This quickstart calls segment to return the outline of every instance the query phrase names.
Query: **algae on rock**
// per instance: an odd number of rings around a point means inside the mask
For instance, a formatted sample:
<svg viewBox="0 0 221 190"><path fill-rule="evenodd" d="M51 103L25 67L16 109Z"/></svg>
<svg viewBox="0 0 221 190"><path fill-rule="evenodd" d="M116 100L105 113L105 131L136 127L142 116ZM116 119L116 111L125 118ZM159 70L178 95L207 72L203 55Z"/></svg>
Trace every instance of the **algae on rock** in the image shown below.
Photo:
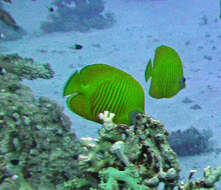
<svg viewBox="0 0 221 190"><path fill-rule="evenodd" d="M171 190L175 189L184 190L216 190L215 183L220 179L221 173L220 167L213 168L206 168L204 171L204 176L200 179L192 180L192 176L197 171L191 170L187 181L179 183L179 177L180 167L175 153L169 145L168 140L169 134L162 124L158 121L149 116L142 114L137 114L136 119L136 123L134 127L130 127L122 124L117 125L112 122L114 114L106 111L98 116L103 120L103 128L100 130L98 139L86 138L82 139L81 143L86 151L79 155L79 162L82 173L81 177L74 176L72 180L64 183L64 185L59 187L59 190L113 190L158 190L160 183L164 184L163 190Z"/></svg>
<svg viewBox="0 0 221 190"><path fill-rule="evenodd" d="M35 98L30 88L21 83L21 78L33 79L38 77L45 78L51 78L53 73L48 64L39 64L27 58L23 59L17 55L0 56L0 58L0 67L3 68L0 74L0 169L0 189L15 190L15 186L9 186L9 182L17 184L18 188L18 176L22 176L34 189L38 189L40 185L44 187L57 185L71 179L74 176L78 176L80 172L77 162L78 154L83 151L75 134L71 129L71 122L63 112L63 107L45 97Z"/></svg>
<svg viewBox="0 0 221 190"><path fill-rule="evenodd" d="M178 185L179 174L180 168L175 154L168 144L168 132L166 131L161 123L148 116L140 114L137 115L137 124L132 128L125 125L115 125L112 121L114 114L106 112L103 115L102 113L98 116L105 122L103 127L99 133L99 138L92 143L93 139L89 140L87 139L82 141L82 144L86 152L79 155L79 163L83 174L82 178L74 177L72 185L72 189L88 189L92 188L101 190L118 189L131 189L150 190L148 189L156 190L160 182L165 183L165 189L172 189ZM112 184L110 189L110 184Z"/></svg>
<svg viewBox="0 0 221 190"><path fill-rule="evenodd" d="M30 58L23 58L21 57L17 54L4 55L0 54L0 67L1 69L5 69L8 73L12 73L18 76L22 79L24 78L30 80L38 78L48 79L53 78L54 73L50 67L50 65L46 63L34 62L34 60Z"/></svg>

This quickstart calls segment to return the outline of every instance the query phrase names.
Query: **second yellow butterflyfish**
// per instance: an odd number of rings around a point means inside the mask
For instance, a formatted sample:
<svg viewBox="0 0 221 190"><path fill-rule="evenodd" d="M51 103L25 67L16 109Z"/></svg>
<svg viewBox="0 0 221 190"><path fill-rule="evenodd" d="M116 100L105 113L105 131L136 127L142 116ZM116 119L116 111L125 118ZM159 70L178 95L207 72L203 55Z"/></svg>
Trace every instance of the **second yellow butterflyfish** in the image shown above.
<svg viewBox="0 0 221 190"><path fill-rule="evenodd" d="M152 77L149 91L149 95L154 98L170 98L176 95L181 89L185 88L185 79L183 75L183 69L182 62L178 54L173 48L163 45L156 48L154 59L153 66L152 65L151 59L150 59L146 68L145 75L145 79L147 83L150 77Z"/></svg>

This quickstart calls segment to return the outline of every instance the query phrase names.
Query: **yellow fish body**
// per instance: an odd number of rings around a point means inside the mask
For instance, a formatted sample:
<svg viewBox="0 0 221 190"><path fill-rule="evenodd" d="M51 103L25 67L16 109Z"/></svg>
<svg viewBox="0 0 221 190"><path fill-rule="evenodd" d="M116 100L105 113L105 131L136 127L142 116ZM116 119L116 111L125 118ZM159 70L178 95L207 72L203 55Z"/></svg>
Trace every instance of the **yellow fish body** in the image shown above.
<svg viewBox="0 0 221 190"><path fill-rule="evenodd" d="M151 97L159 99L160 98L169 98L175 96L179 91L185 87L185 79L183 75L183 68L181 60L178 54L175 50L170 47L163 45L157 48L155 52L154 63L152 68L152 64L151 60L149 60L145 73L145 79L147 83L150 77L152 77L151 83L150 85L149 94Z"/></svg>
<svg viewBox="0 0 221 190"><path fill-rule="evenodd" d="M115 115L114 122L118 124L122 123L123 124L132 125L132 120L131 116L135 112L139 112L144 113L144 91L142 87L139 82L135 80L132 76L123 71L111 66L104 64L96 64L87 66L80 70L80 72L76 71L69 79L64 87L63 96L69 96L67 99L67 104L70 110L86 119L100 123L103 122L98 118L99 113L102 113L106 110L116 114Z"/></svg>

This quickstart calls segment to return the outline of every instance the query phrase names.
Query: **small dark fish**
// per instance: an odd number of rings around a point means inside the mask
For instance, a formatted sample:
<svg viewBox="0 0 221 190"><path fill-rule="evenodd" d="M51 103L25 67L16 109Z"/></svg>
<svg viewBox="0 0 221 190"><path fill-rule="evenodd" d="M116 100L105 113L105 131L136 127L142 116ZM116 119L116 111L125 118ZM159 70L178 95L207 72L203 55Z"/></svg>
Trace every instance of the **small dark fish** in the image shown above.
<svg viewBox="0 0 221 190"><path fill-rule="evenodd" d="M54 12L54 8L52 7L48 7L49 12Z"/></svg>
<svg viewBox="0 0 221 190"><path fill-rule="evenodd" d="M19 29L19 27L16 23L15 21L10 14L6 11L2 9L0 9L0 20L2 20L2 22L3 22L7 25L11 27L15 30Z"/></svg>
<svg viewBox="0 0 221 190"><path fill-rule="evenodd" d="M72 50L73 49L79 50L83 48L83 46L79 44L75 44L72 46Z"/></svg>

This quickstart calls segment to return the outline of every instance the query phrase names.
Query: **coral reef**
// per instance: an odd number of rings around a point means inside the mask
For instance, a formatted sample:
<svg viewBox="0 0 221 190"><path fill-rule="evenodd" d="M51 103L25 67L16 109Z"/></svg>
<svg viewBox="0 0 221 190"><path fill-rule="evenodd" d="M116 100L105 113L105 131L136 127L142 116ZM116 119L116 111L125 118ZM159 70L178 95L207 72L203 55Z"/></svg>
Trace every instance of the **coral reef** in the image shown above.
<svg viewBox="0 0 221 190"><path fill-rule="evenodd" d="M171 133L170 137L169 138L169 143L171 147L177 154L177 155L181 156L198 155L202 153L212 151L213 149L209 140L212 136L212 131L208 129L209 130L202 130L201 132L196 129L197 128L192 127L183 131L179 130Z"/></svg>
<svg viewBox="0 0 221 190"><path fill-rule="evenodd" d="M6 55L4 55L0 54L0 68L5 69L8 73L12 73L19 77L21 79L25 78L30 80L38 78L48 79L53 77L54 73L50 67L50 65L45 63L35 62L30 58L23 58L16 54Z"/></svg>
<svg viewBox="0 0 221 190"><path fill-rule="evenodd" d="M28 58L22 58L17 55L0 55L0 67L2 68L0 72L0 190L19 190L23 189L34 190L103 190L157 190L161 182L164 184L163 190L171 190L175 189L184 190L216 190L215 183L220 179L221 173L221 167L212 168L208 167L204 169L204 176L200 179L191 180L196 170L191 170L186 182L179 183L179 177L180 167L175 153L170 146L168 142L169 134L161 122L155 120L151 117L140 113L136 115L136 121L135 125L130 127L126 125L113 123L114 114L107 111L99 114L99 118L103 121L103 126L100 130L98 139L87 138L83 138L79 142L70 127L71 124L69 120L63 113L63 108L53 101L45 97L41 97L37 100L33 95L31 89L20 82L24 78L30 79L41 78L49 79L53 77L53 73L48 64L38 63ZM197 137L202 137L195 129L191 129L187 134L192 138L193 134Z"/></svg>
<svg viewBox="0 0 221 190"><path fill-rule="evenodd" d="M71 124L68 118L63 113L63 107L45 97L35 98L30 88L21 83L21 78L33 79L38 77L45 78L51 78L53 73L48 64L39 64L27 58L23 59L17 55L1 56L0 63L1 67L6 69L0 73L0 189L5 190L18 189L23 177L26 182L22 184L29 184L34 189L41 189L40 186L50 190L49 186L53 186L71 179L73 176L77 176L81 173L77 165L78 154L83 151L74 133L70 128Z"/></svg>
<svg viewBox="0 0 221 190"><path fill-rule="evenodd" d="M201 179L197 179L193 181L191 181L191 180L193 176L196 171L197 170L192 170L191 169L190 174L186 182L181 182L181 183L178 187L179 190L216 190L215 183L220 180L221 174L221 167L210 168L210 166L208 166L208 167L204 169L204 173L202 178Z"/></svg>
<svg viewBox="0 0 221 190"><path fill-rule="evenodd" d="M82 139L81 143L86 151L83 154L79 155L79 162L82 173L81 177L74 176L74 178L58 188L60 190L130 190L157 190L160 183L164 183L163 190L171 190L175 189L184 190L216 190L215 183L220 179L221 173L221 167L212 168L208 167L204 169L204 175L201 179L191 180L196 170L191 170L188 178L185 183L183 182L179 183L179 174L180 168L175 154L168 144L168 133L160 122L150 117L143 114L137 114L135 126L131 128L125 125L117 125L112 122L114 114L106 111L98 116L103 120L103 128L100 130L98 139L86 138Z"/></svg>
<svg viewBox="0 0 221 190"><path fill-rule="evenodd" d="M102 14L104 10L104 4L103 0L56 0L52 3L55 7L56 5L56 10L53 14L49 15L50 21L43 22L41 25L41 29L45 32L48 33L60 31L73 31L86 32L93 28L94 29L102 29L107 28L113 25L114 21L114 18L112 13L107 13L104 15Z"/></svg>
<svg viewBox="0 0 221 190"><path fill-rule="evenodd" d="M113 189L140 189L147 190L149 189L156 190L158 186L162 181L165 185L165 189L171 189L178 184L179 174L180 168L175 154L168 144L168 133L160 122L152 118L145 115L139 114L136 117L137 121L135 126L132 129L125 125L117 125L112 122L114 115L104 111L104 114L100 114L100 118L104 121L104 127L100 130L98 139L94 142L90 139L83 140L82 143L86 151L86 153L79 155L79 160L80 168L83 173L83 178L74 177L71 184L72 189L88 189L92 187L96 189L102 189L106 190Z"/></svg>

